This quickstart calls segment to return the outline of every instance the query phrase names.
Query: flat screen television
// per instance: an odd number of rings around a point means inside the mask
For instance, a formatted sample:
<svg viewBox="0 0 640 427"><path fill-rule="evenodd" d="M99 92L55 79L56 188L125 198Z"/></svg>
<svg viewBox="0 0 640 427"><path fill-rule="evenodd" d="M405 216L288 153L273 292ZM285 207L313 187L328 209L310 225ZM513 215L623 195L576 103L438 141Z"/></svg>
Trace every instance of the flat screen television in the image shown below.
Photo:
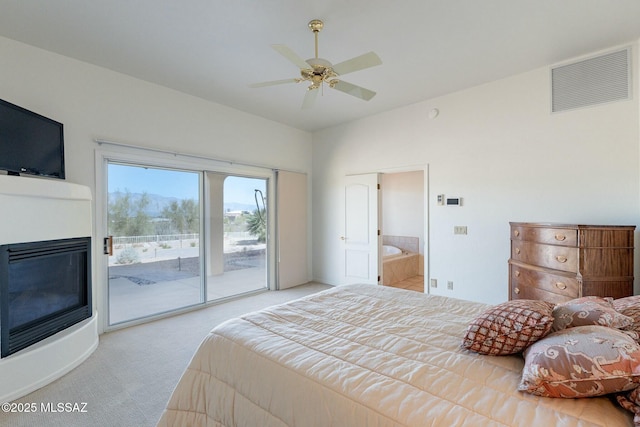
<svg viewBox="0 0 640 427"><path fill-rule="evenodd" d="M64 147L63 124L0 99L0 170L5 170L11 175L20 175L24 174L65 179Z"/></svg>

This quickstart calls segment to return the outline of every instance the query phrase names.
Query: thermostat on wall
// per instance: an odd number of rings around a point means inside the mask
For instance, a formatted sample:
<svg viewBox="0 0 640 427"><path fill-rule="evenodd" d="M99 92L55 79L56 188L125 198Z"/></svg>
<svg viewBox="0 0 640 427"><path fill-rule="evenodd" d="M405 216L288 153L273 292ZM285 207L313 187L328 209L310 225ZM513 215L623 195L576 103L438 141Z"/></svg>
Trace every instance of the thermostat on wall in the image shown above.
<svg viewBox="0 0 640 427"><path fill-rule="evenodd" d="M447 198L446 201L446 205L449 206L462 206L462 198Z"/></svg>

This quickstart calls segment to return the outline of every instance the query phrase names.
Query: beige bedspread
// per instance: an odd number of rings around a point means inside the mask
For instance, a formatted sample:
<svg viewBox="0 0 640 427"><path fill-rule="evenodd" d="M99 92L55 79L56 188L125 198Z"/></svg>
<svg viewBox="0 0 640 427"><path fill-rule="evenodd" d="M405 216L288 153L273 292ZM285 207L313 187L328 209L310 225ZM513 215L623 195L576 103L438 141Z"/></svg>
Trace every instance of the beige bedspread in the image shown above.
<svg viewBox="0 0 640 427"><path fill-rule="evenodd" d="M256 427L279 426L447 426L632 426L631 416L606 398L574 399L541 398L516 391L524 360L519 356L482 356L460 348L460 343L468 322L484 310L486 305L373 285L354 285L336 288L231 320L217 327L205 338L178 384L159 422L159 426L239 426Z"/></svg>

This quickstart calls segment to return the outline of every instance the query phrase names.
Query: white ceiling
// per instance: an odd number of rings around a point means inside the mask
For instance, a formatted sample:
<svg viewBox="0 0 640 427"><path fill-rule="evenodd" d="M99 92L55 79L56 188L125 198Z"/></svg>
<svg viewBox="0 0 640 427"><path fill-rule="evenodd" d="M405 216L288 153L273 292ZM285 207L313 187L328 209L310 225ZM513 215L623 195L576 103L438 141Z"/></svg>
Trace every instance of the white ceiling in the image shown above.
<svg viewBox="0 0 640 427"><path fill-rule="evenodd" d="M640 0L214 0L0 0L0 35L168 87L304 130L313 131L470 87L617 45L634 42L640 39ZM286 44L304 59L314 57L313 35L306 25L313 18L323 19L325 26L319 37L319 55L335 64L370 51L375 51L383 61L382 65L347 75L344 80L376 91L377 95L369 102L327 88L311 110L299 109L307 86L303 83L252 89L250 83L298 77L298 68L270 48L270 44Z"/></svg>

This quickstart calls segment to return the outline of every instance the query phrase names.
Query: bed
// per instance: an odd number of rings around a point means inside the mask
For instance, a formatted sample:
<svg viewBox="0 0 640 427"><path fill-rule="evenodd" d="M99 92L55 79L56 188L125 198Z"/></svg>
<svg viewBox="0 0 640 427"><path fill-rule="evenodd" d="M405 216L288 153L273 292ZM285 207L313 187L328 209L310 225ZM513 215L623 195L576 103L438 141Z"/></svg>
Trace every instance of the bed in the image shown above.
<svg viewBox="0 0 640 427"><path fill-rule="evenodd" d="M212 330L199 347L175 389L159 422L158 426L365 426L369 427L396 426L633 426L632 416L606 396L586 399L557 399L540 397L518 391L523 365L523 356L488 356L475 353L461 347L461 340L470 321L490 307L483 304L380 286L350 285L330 289L304 298L249 314L226 322Z"/></svg>

